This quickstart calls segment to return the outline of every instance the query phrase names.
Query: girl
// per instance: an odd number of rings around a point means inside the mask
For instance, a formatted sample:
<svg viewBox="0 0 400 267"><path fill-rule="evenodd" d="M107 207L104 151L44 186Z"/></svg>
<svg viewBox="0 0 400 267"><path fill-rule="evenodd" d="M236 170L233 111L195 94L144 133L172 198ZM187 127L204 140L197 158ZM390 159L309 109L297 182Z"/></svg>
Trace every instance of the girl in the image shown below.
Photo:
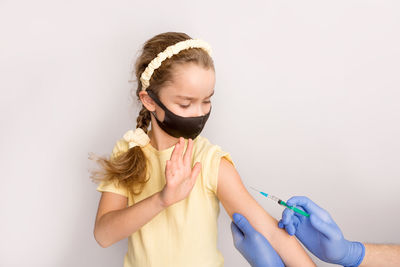
<svg viewBox="0 0 400 267"><path fill-rule="evenodd" d="M124 267L168 266L181 267L222 267L224 260L217 247L217 222L220 201L230 217L236 212L243 214L255 228L267 238L287 266L315 266L304 250L294 237L287 235L283 229L278 228L276 220L267 213L252 197L245 188L229 154L200 134L211 112L211 97L214 93L215 73L210 47L206 42L192 38L185 33L167 32L155 36L146 42L135 65L136 76L138 83L136 94L142 105L137 121L136 129L127 131L116 143L112 151L110 159L97 157L96 161L102 166L102 171L93 172L92 179L102 181L96 189L102 193L99 203L94 229L95 240L103 247L107 247L128 236L128 250L124 258Z"/></svg>

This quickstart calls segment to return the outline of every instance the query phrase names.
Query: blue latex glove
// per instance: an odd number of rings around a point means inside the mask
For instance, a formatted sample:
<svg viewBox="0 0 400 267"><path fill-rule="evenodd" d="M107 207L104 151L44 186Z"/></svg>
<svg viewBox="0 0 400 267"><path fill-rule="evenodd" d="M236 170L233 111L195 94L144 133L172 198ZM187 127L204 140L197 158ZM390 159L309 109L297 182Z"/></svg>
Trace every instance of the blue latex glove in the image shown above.
<svg viewBox="0 0 400 267"><path fill-rule="evenodd" d="M252 227L246 218L242 215L238 213L234 213L233 218L234 222L231 223L231 229L233 237L235 247L246 259L252 267L268 267L272 266L277 267L284 266L284 265L280 257L277 253L272 247L266 238Z"/></svg>
<svg viewBox="0 0 400 267"><path fill-rule="evenodd" d="M309 218L299 214L287 208L283 211L282 218L278 223L279 228L285 228L288 234L296 236L305 246L310 252L323 261L330 263L346 266L358 266L361 262L365 254L365 248L363 244L359 242L352 242L345 239L340 229L331 217L329 213L317 205L306 197L300 197L296 196L289 199L286 203L290 206L294 206L309 213Z"/></svg>

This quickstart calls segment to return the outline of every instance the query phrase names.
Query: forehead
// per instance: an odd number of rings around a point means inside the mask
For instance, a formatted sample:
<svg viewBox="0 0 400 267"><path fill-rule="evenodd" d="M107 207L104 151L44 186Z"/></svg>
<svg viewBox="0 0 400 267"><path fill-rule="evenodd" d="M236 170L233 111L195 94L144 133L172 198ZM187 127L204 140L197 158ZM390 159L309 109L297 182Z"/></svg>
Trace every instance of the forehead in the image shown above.
<svg viewBox="0 0 400 267"><path fill-rule="evenodd" d="M161 90L161 95L163 91L171 97L184 96L195 98L204 98L209 96L213 92L215 84L215 71L211 68L207 69L203 67L193 63L187 63L183 64L179 64L174 66L173 73L173 80L164 87L168 90Z"/></svg>

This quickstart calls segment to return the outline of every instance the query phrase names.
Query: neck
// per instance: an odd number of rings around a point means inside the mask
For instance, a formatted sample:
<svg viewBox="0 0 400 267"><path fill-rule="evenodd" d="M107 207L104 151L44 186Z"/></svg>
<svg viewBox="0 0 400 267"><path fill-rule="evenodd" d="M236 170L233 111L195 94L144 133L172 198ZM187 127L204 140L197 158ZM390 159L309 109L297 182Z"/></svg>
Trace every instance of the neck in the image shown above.
<svg viewBox="0 0 400 267"><path fill-rule="evenodd" d="M168 148L171 147L177 143L178 143L179 139L169 135L162 130L158 125L154 117L152 115L151 118L151 129L148 134L150 141L151 145L158 150L163 150Z"/></svg>

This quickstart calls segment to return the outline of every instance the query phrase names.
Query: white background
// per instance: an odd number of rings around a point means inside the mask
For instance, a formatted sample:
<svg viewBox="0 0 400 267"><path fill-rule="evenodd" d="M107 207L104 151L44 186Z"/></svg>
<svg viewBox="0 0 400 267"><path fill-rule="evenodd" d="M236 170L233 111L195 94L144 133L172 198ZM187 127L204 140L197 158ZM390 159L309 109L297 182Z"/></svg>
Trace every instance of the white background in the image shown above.
<svg viewBox="0 0 400 267"><path fill-rule="evenodd" d="M400 243L399 225L400 175L400 37L400 5L398 1L239 1L18 1L0 0L0 120L1 124L0 249L0 266L121 266L127 247L126 239L104 249L97 244L93 236L94 221L100 194L90 180L88 170L94 166L87 158L89 151L103 156L109 154L115 142L128 129L136 128L137 104L130 97L132 63L143 43L156 34L168 31L182 31L194 38L202 38L212 45L217 77L212 114L202 134L231 154L244 183L286 199L294 195L306 195L328 210L339 225L347 239L380 243ZM249 266L233 246L229 218L221 205L218 244L225 258L225 266ZM258 202L278 220L283 208L251 192ZM318 266L329 266L316 260Z"/></svg>

